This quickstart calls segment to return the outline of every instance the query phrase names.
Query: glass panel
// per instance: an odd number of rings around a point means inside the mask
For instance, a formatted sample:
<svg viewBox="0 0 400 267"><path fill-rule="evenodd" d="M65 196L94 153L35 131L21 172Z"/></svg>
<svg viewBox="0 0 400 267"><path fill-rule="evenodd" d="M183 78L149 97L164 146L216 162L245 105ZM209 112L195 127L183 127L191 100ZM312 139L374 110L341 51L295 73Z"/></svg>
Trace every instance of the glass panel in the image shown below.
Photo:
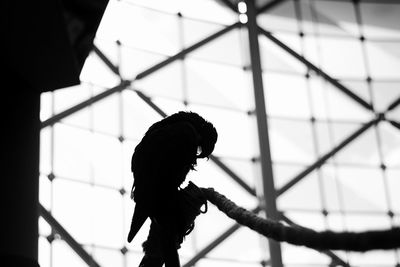
<svg viewBox="0 0 400 267"><path fill-rule="evenodd" d="M39 237L38 241L38 245L39 249L38 250L38 262L41 267L50 267L51 265L50 261L51 257L51 250L50 245L46 238L42 237Z"/></svg>
<svg viewBox="0 0 400 267"><path fill-rule="evenodd" d="M330 165L324 165L321 169L320 173L322 180L322 190L325 202L326 208L329 212L334 211L340 211L343 207L343 201L341 193L341 188L337 176L337 171L335 167ZM336 220L334 224L328 224L332 227L336 227ZM332 218L331 221L332 223Z"/></svg>
<svg viewBox="0 0 400 267"><path fill-rule="evenodd" d="M51 140L52 132L51 128L46 128L41 130L40 135L40 173L43 174L49 174L52 170L51 161L52 163L52 147Z"/></svg>
<svg viewBox="0 0 400 267"><path fill-rule="evenodd" d="M363 29L367 37L372 38L396 38L400 37L400 16L399 18L400 6L395 3L364 2L360 2L360 6L363 24Z"/></svg>
<svg viewBox="0 0 400 267"><path fill-rule="evenodd" d="M122 210L122 199L118 191L103 188L99 187L95 187L92 193L93 199L92 209L93 213L92 231L94 243L104 246L121 249L127 236L123 233Z"/></svg>
<svg viewBox="0 0 400 267"><path fill-rule="evenodd" d="M251 261L261 261L265 257L261 251L262 246L261 239L259 235L248 228L243 227L238 230L233 234L219 246L217 247L209 253L209 258L218 258L228 260L230 259L234 261L243 262L249 261L251 258Z"/></svg>
<svg viewBox="0 0 400 267"><path fill-rule="evenodd" d="M329 213L327 217L327 223L330 230L340 232L347 231L346 224L345 226L346 218L344 213ZM347 259L347 254L341 259Z"/></svg>
<svg viewBox="0 0 400 267"><path fill-rule="evenodd" d="M321 202L319 186L318 182L318 178L315 172L314 172L303 178L299 183L298 183L278 198L277 203L279 210L290 210L295 209L303 210L321 210ZM302 221L298 223L303 223Z"/></svg>
<svg viewBox="0 0 400 267"><path fill-rule="evenodd" d="M387 169L387 177L388 189L390 198L391 206L393 210L393 212L400 213L400 196L398 192L398 191L400 187L400 170L398 169ZM397 224L398 225L400 225L400 219Z"/></svg>
<svg viewBox="0 0 400 267"><path fill-rule="evenodd" d="M54 95L54 113L58 113L67 109L88 99L91 95L91 86L87 83L83 83L80 85L78 85L70 87L57 90L53 93Z"/></svg>
<svg viewBox="0 0 400 267"><path fill-rule="evenodd" d="M71 234L74 239L81 243L92 243L94 238L93 223L93 215L92 211L94 206L98 204L93 200L93 187L89 185L76 182L72 182L58 178L53 181L54 188L53 201L53 215L58 222Z"/></svg>
<svg viewBox="0 0 400 267"><path fill-rule="evenodd" d="M185 17L182 21L183 25L183 43L185 47L188 47L196 43L201 40L202 40L218 31L223 30L224 26L217 24L201 21L190 19L185 19Z"/></svg>
<svg viewBox="0 0 400 267"><path fill-rule="evenodd" d="M144 49L148 49L152 51L156 51L170 55L177 53L179 48L179 34L177 30L177 16L163 13L150 9L143 8L138 6L132 5L125 1L111 1L108 6L96 35L100 38L105 38L111 40L119 40L123 43Z"/></svg>
<svg viewBox="0 0 400 267"><path fill-rule="evenodd" d="M277 116L295 118L310 118L309 99L307 88L307 82L305 78L301 76L290 75L270 73L265 73L263 76L263 80L265 91L265 97L267 112L268 116Z"/></svg>
<svg viewBox="0 0 400 267"><path fill-rule="evenodd" d="M41 105L40 112L40 120L42 121L46 120L52 116L52 114L53 92L44 92L46 93L41 93L41 97L40 101Z"/></svg>
<svg viewBox="0 0 400 267"><path fill-rule="evenodd" d="M223 107L236 110L241 110L246 112L253 109L253 96L251 86L249 89L249 82L247 74L240 68L189 59L185 61L186 71L188 98L189 102L199 104L205 103L208 105ZM227 75L230 79L226 79Z"/></svg>
<svg viewBox="0 0 400 267"><path fill-rule="evenodd" d="M255 163L250 160L246 160L233 158L220 158L220 160L224 163L233 171L241 177L246 183L254 188L256 183L255 178L256 180L257 167Z"/></svg>
<svg viewBox="0 0 400 267"><path fill-rule="evenodd" d="M358 27L355 15L354 4L351 2L342 1L344 2L331 1L313 1L310 7L312 10L314 19L318 20L318 30L321 35L331 35L342 36L358 36Z"/></svg>
<svg viewBox="0 0 400 267"><path fill-rule="evenodd" d="M335 159L339 162L343 164L364 164L368 165L379 166L380 162L376 133L373 129L369 129L363 133L358 137L347 145L336 154ZM336 140L340 139L336 137L337 133L341 133L343 126L346 127L345 125L335 124L337 125L333 125L333 133Z"/></svg>
<svg viewBox="0 0 400 267"><path fill-rule="evenodd" d="M318 77L312 76L309 82L310 85L312 109L316 118L325 119L329 119L345 121L361 121L359 122L367 121L373 117L371 113L348 96L332 85Z"/></svg>
<svg viewBox="0 0 400 267"><path fill-rule="evenodd" d="M242 31L237 29L235 29L226 33L213 41L206 44L190 53L187 57L190 58L201 59L209 61L232 65L239 66L243 66L244 62L242 52L242 42L247 39L243 39L246 37Z"/></svg>
<svg viewBox="0 0 400 267"><path fill-rule="evenodd" d="M196 266L201 267L259 267L261 262L252 260L241 261L235 260L233 261L228 259L210 258L203 258L205 259L201 259L197 264L196 262Z"/></svg>
<svg viewBox="0 0 400 267"><path fill-rule="evenodd" d="M117 40L111 41L98 38L97 37L94 41L94 45L99 49L101 53L105 55L108 60L115 66L118 66L120 62L119 48L120 48L118 44L117 45ZM97 57L97 53L95 53L96 55Z"/></svg>
<svg viewBox="0 0 400 267"><path fill-rule="evenodd" d="M294 1L284 1L272 9L265 13L259 14L257 18L258 25L262 27L266 30L273 31L284 31L297 32L298 28L296 21L292 18L295 18Z"/></svg>
<svg viewBox="0 0 400 267"><path fill-rule="evenodd" d="M381 112L385 112L388 107L392 103L400 97L400 82L384 82L374 81L372 84L373 91L374 107L376 111Z"/></svg>
<svg viewBox="0 0 400 267"><path fill-rule="evenodd" d="M340 82L358 96L367 102L370 103L373 98L371 95L370 87L368 83L366 81L360 80L362 81L354 80L343 80Z"/></svg>
<svg viewBox="0 0 400 267"><path fill-rule="evenodd" d="M286 243L281 243L282 253L282 259L285 266L302 266L301 264L308 266L312 265L313 266L322 266L320 264L324 264L328 265L330 262L330 258L314 250L308 248L296 246L291 245Z"/></svg>
<svg viewBox="0 0 400 267"><path fill-rule="evenodd" d="M115 94L101 100L94 105L93 104L92 110L93 130L96 131L109 134L116 136L120 135L120 123L119 119L120 103L119 94Z"/></svg>
<svg viewBox="0 0 400 267"><path fill-rule="evenodd" d="M251 158L258 154L255 138L255 124L254 117L242 112L233 111L211 107L198 105L189 105L189 109L200 114L205 118L213 123L218 132L218 140L213 155L225 157L223 156L243 158Z"/></svg>
<svg viewBox="0 0 400 267"><path fill-rule="evenodd" d="M269 121L270 143L272 160L275 162L281 162L302 163L306 164L310 163L315 159L314 146L312 138L312 131L310 123L301 121L290 121L274 119L270 119Z"/></svg>
<svg viewBox="0 0 400 267"><path fill-rule="evenodd" d="M400 54L399 49L399 42L387 42L371 41L367 41L366 44L367 56L369 63L369 67L372 78L377 79L400 79L400 73L396 70L400 69L400 62L399 58Z"/></svg>
<svg viewBox="0 0 400 267"><path fill-rule="evenodd" d="M122 167L123 183L123 187L130 196L130 191L132 187L133 181L133 175L131 171L131 160L134 150L137 145L139 141L136 142L128 140L125 140L122 144L122 148L123 152L122 157Z"/></svg>
<svg viewBox="0 0 400 267"><path fill-rule="evenodd" d="M46 209L50 209L52 205L52 184L48 178L46 177L48 176L40 175L39 180L39 198L40 204L46 208Z"/></svg>
<svg viewBox="0 0 400 267"><path fill-rule="evenodd" d="M362 51L361 43L357 40L332 38L327 37L325 38L319 38L320 57L321 55L320 62L322 69L330 75L336 78L360 78L362 79L366 77L365 63ZM351 62L345 59L351 59Z"/></svg>
<svg viewBox="0 0 400 267"><path fill-rule="evenodd" d="M152 110L143 100L139 98L135 92L131 91L123 91L123 112L124 116L123 121L124 128L123 129L124 135L135 140L141 139L149 127L154 123L160 120L161 116Z"/></svg>
<svg viewBox="0 0 400 267"><path fill-rule="evenodd" d="M387 122L381 122L378 127L379 127L380 138L381 146L383 157L384 164L387 166L400 167L400 133L399 129L395 128Z"/></svg>
<svg viewBox="0 0 400 267"><path fill-rule="evenodd" d="M138 73L142 72L159 63L165 60L167 57L163 54L152 52L145 49L128 46L124 43L120 47L121 58L120 71L121 76L125 79L132 80L135 78Z"/></svg>
<svg viewBox="0 0 400 267"><path fill-rule="evenodd" d="M91 169L95 184L99 184L112 186L119 189L122 185L122 148L119 141L115 138L112 138L105 136L97 134L93 134L92 139L93 149L91 158L93 166Z"/></svg>
<svg viewBox="0 0 400 267"><path fill-rule="evenodd" d="M285 213L285 216L292 221L292 222L301 226L313 229L316 231L322 231L326 230L325 224L324 221L324 217L319 211L318 213L314 212L296 212L290 211Z"/></svg>
<svg viewBox="0 0 400 267"><path fill-rule="evenodd" d="M344 207L346 211L381 211L386 212L388 208L385 194L384 183L381 171L378 169L371 169L352 167L339 167L337 172L341 193L343 197Z"/></svg>
<svg viewBox="0 0 400 267"><path fill-rule="evenodd" d="M80 74L80 80L84 82L90 82L97 85L107 87L112 87L119 83L119 77L115 74L109 70L108 66L96 55L92 51L87 58Z"/></svg>
<svg viewBox="0 0 400 267"><path fill-rule="evenodd" d="M176 14L176 13L181 12L185 16L202 20L212 21L216 23L229 24L235 22L237 18L234 13L223 5L219 3L212 0L172 0L168 1L150 0L128 0L126 1L137 5L144 6Z"/></svg>
<svg viewBox="0 0 400 267"><path fill-rule="evenodd" d="M264 71L274 71L288 73L293 73L302 74L306 73L306 67L296 59L283 50L282 48L267 39L265 36L261 35L259 38L259 42L262 67ZM292 42L298 43L295 37L291 37ZM287 38L285 38L287 43Z"/></svg>
<svg viewBox="0 0 400 267"><path fill-rule="evenodd" d="M151 98L155 104L168 115L173 114L180 111L184 111L187 110L187 106L181 101L173 100L175 99L170 99L159 97L158 97Z"/></svg>
<svg viewBox="0 0 400 267"><path fill-rule="evenodd" d="M151 96L160 96L175 99L181 100L183 97L183 65L182 61L177 61L168 65L146 77L135 82L134 88L143 91L146 95Z"/></svg>
<svg viewBox="0 0 400 267"><path fill-rule="evenodd" d="M93 249L93 256L99 265L103 267L103 266L106 267L123 266L123 254L118 250L105 249L97 247Z"/></svg>
<svg viewBox="0 0 400 267"><path fill-rule="evenodd" d="M194 232L194 236L196 237L196 250L199 251L213 241L224 232L234 224L234 222L222 213L215 207L211 204L206 215L201 215L196 218L196 224ZM209 226L212 225L212 227Z"/></svg>
<svg viewBox="0 0 400 267"><path fill-rule="evenodd" d="M42 236L46 237L52 234L52 229L50 225L41 217L39 217L38 223L39 231L39 235Z"/></svg>
<svg viewBox="0 0 400 267"><path fill-rule="evenodd" d="M58 124L54 128L54 173L59 176L89 181L91 173L92 140L91 142L92 135L90 132L67 126Z"/></svg>
<svg viewBox="0 0 400 267"><path fill-rule="evenodd" d="M86 267L87 265L67 244L63 241L59 240L55 240L52 244L52 265L50 266L58 266L63 267L72 266L81 267Z"/></svg>
<svg viewBox="0 0 400 267"><path fill-rule="evenodd" d="M275 188L278 189L280 188L295 177L298 174L306 168L306 166L305 165L291 164L284 164L274 163L273 166L273 171Z"/></svg>

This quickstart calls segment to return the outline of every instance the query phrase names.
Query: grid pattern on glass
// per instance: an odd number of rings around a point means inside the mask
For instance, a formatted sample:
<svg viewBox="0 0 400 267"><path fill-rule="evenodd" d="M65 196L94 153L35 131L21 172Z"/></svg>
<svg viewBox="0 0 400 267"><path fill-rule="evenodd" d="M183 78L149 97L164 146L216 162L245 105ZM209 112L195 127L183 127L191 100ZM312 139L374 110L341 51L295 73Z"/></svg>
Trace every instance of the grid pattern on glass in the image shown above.
<svg viewBox="0 0 400 267"><path fill-rule="evenodd" d="M156 1L111 1L96 37L95 45L117 69L120 77L114 72L93 52L87 60L81 76L82 85L42 95L42 122L90 98L95 97L118 85L121 80L131 80L158 63L172 58L171 62L137 80L54 124L41 130L40 200L101 266L136 266L141 257L140 240L145 240L147 225L132 244L126 244L125 239L134 203L128 197L132 180L129 165L133 149L150 125L161 118L163 113L170 114L179 110L196 110L215 124L220 133L220 139L214 155L254 189L259 186L258 157L254 109L248 54L247 30L237 27L219 35L231 23L235 23L238 17L222 5L215 7L215 1L190 1L198 10L181 1L173 1L167 6ZM263 34L259 37L275 182L279 196L277 200L278 208L290 222L320 230L361 230L399 225L400 210L397 194L400 159L399 107L387 108L400 97L398 69L399 4L341 1L288 1L258 16L258 23L294 51L372 106L374 111L365 108L307 65L300 62ZM266 240L240 228L196 264L208 266L256 266L268 264L269 258ZM189 178L201 186L211 186L226 194L236 202L250 209L257 207L258 201L235 182L213 162L200 162L197 173L192 173ZM188 261L234 223L212 207L207 215L200 216L195 230L181 249L182 263ZM71 257L78 266L85 265L44 221L40 219L40 266L62 266ZM283 244L282 253L284 266L330 266L333 257L306 249ZM399 252L388 251L362 254L334 252L339 258L350 265L367 266L372 263L378 266L393 266L399 263ZM350 142L303 177L293 187L282 190L294 177L339 146L378 114L384 112L385 120L362 131ZM178 54L215 34L216 38L183 54ZM202 13L200 9L214 7L213 12ZM376 20L376 12L385 14L384 19ZM240 249L245 241L247 249Z"/></svg>

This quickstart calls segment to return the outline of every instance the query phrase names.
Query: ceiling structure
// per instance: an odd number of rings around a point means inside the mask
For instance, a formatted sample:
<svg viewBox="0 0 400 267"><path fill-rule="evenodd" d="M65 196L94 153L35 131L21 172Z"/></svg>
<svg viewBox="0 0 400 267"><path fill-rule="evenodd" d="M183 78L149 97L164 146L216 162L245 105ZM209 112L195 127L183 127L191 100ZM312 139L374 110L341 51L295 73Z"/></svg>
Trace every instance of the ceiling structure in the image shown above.
<svg viewBox="0 0 400 267"><path fill-rule="evenodd" d="M397 193L400 183L400 81L398 48L400 44L400 4L394 2L306 0L257 2L255 8L250 1L240 7L228 1L153 1L126 0L110 1L96 36L94 50L87 60L81 75L82 85L42 94L41 181L40 266L64 266L76 260L76 265L123 266L137 265L141 257L141 244L147 233L142 231L132 245L125 242L134 203L128 198L132 180L129 164L134 147L151 124L169 114L186 109L198 112L215 124L220 137L211 161L199 163L198 171L189 176L199 186L215 188L246 208L252 209L263 208L269 217L319 230L361 230L373 228L386 228L400 223L400 200ZM263 265L282 266L399 266L399 251L381 251L361 254L338 251L319 251L271 242L231 221L212 207L207 214L198 218L194 232L186 240L180 252L184 266L258 266Z"/></svg>

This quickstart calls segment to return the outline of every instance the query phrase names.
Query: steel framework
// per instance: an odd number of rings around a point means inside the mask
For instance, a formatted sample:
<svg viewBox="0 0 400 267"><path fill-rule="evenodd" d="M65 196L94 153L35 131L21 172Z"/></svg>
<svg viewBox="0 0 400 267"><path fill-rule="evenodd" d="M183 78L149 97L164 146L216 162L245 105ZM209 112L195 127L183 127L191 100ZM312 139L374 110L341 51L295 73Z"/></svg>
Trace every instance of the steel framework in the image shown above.
<svg viewBox="0 0 400 267"><path fill-rule="evenodd" d="M269 11L286 0L275 0L268 2L265 6L255 9L254 0L246 0L248 21L245 25L237 22L207 37L193 45L139 73L133 80L123 80L120 74L118 66L114 65L98 47L93 48L95 53L113 73L119 76L121 80L120 84L88 99L47 119L41 123L41 128L50 127L61 120L101 100L124 90L131 90L151 108L164 118L167 114L152 101L150 97L134 87L135 81L146 77L172 63L210 42L237 28L246 26L248 30L251 61L251 69L253 81L260 150L260 157L263 181L263 193L266 203L252 210L257 214L264 206L268 216L275 219L284 221L290 224L296 224L276 208L276 199L300 182L309 174L320 167L340 151L362 135L366 131L380 122L385 120L400 130L400 122L386 119L385 114L400 105L400 98L393 101L384 112L376 113L372 104L367 102L337 80L292 49L269 32L257 25L256 15ZM302 171L296 175L280 188L275 190L269 146L267 116L265 112L264 93L258 41L259 34L264 36L274 43L317 75L321 77L353 101L372 113L375 117L345 138L336 146ZM52 216L46 209L40 206L40 214L51 226L77 253L89 266L100 266ZM234 233L242 226L238 224L233 224L182 266L187 267L192 266ZM249 194L256 197L256 190L247 184L242 178L215 156L211 156L211 160ZM270 240L270 260L266 262L274 267L282 267L280 244ZM332 265L350 266L349 264L331 251L320 251L332 259ZM228 0L222 0L227 7L234 12L238 12L237 8Z"/></svg>

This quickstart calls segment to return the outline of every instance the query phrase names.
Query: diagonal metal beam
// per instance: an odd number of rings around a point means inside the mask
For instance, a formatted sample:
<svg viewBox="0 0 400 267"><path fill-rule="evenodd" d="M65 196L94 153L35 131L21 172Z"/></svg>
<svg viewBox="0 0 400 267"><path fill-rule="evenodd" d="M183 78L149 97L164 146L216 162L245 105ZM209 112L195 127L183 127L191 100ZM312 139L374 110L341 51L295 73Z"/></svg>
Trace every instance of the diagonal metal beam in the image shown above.
<svg viewBox="0 0 400 267"><path fill-rule="evenodd" d="M119 68L112 63L104 54L96 45L94 45L93 50L98 56L108 67L113 73L119 76L120 76Z"/></svg>
<svg viewBox="0 0 400 267"><path fill-rule="evenodd" d="M42 122L41 123L41 129L53 125L63 119L89 106L115 93L123 90L131 84L131 82L129 81L123 81L122 83L97 95L86 100L72 107L61 112Z"/></svg>
<svg viewBox="0 0 400 267"><path fill-rule="evenodd" d="M216 157L211 155L210 159L227 174L237 183L245 190L249 193L254 196L256 196L256 190L248 185L248 184L233 171ZM139 97L154 110L160 115L164 118L168 115L150 99L152 98L147 96L142 92L138 90L132 89L135 93L136 92Z"/></svg>
<svg viewBox="0 0 400 267"><path fill-rule="evenodd" d="M324 164L327 160L333 156L338 152L345 147L363 133L372 126L379 122L383 117L378 117L365 124L345 139L330 151L324 155L315 162L300 173L280 188L277 192L278 197L284 193L292 187L299 182L310 173Z"/></svg>
<svg viewBox="0 0 400 267"><path fill-rule="evenodd" d="M212 41L213 40L238 27L242 24L238 22L235 23L211 35L200 41L176 54L175 55L168 58L140 73L136 75L135 79L139 80L166 66L167 65L179 59L181 59L186 55Z"/></svg>
<svg viewBox="0 0 400 267"><path fill-rule="evenodd" d="M322 251L323 250L316 250L319 252L326 255L332 259L333 263L338 264L340 264L340 266L350 267L350 265L330 250L326 250ZM282 213L281 212L280 217L281 219L290 225L303 228L305 228L297 224L287 217Z"/></svg>
<svg viewBox="0 0 400 267"><path fill-rule="evenodd" d="M272 0L270 1L263 6L258 9L257 10L257 15L265 12L273 8L279 4L287 0Z"/></svg>
<svg viewBox="0 0 400 267"><path fill-rule="evenodd" d="M204 45L241 25L239 22L237 22L211 35L191 46L185 49L163 61L141 72L137 75L135 79L140 79L145 77L175 61L182 58L189 53L203 46ZM122 81L120 84L104 92L97 95L74 106L46 120L41 123L41 127L42 129L48 126L50 126L63 119L81 110L86 107L95 103L115 93L123 90L129 86L133 81ZM111 62L99 49L95 48L95 52L97 51L100 58L104 61L111 71L115 73L116 68Z"/></svg>
<svg viewBox="0 0 400 267"><path fill-rule="evenodd" d="M62 238L78 255L88 266L95 267L101 267L88 252L74 239L56 219L40 204L39 205L39 213L42 218L50 225L55 232L59 234Z"/></svg>
<svg viewBox="0 0 400 267"><path fill-rule="evenodd" d="M237 183L244 189L249 193L254 196L258 195L257 194L255 189L251 187L227 166L222 162L221 161L218 157L211 155L210 158L214 163L224 171Z"/></svg>
<svg viewBox="0 0 400 267"><path fill-rule="evenodd" d="M392 120L388 120L389 123L395 127L400 130L400 123Z"/></svg>
<svg viewBox="0 0 400 267"><path fill-rule="evenodd" d="M210 252L229 237L238 230L241 226L240 224L236 223L230 227L217 237L216 239L211 242L206 246L187 262L182 266L184 267L190 267L192 266L207 255ZM252 212L257 213L262 209L258 206L257 208L252 210Z"/></svg>
<svg viewBox="0 0 400 267"><path fill-rule="evenodd" d="M398 98L394 101L387 107L386 112L394 110L396 107L400 105L400 97Z"/></svg>
<svg viewBox="0 0 400 267"><path fill-rule="evenodd" d="M238 10L236 5L229 0L218 0L216 1L221 2L227 7L235 13L238 13Z"/></svg>
<svg viewBox="0 0 400 267"><path fill-rule="evenodd" d="M225 231L214 240L201 250L187 262L182 266L185 267L191 267L196 263L203 258L210 252L224 241L234 233L241 227L241 225L237 223L233 225Z"/></svg>
<svg viewBox="0 0 400 267"><path fill-rule="evenodd" d="M325 72L319 68L302 56L285 44L272 35L271 33L259 27L259 31L267 38L287 52L289 54L301 62L320 76L333 85L343 93L368 110L373 111L372 105L364 100L342 84L337 80L333 78Z"/></svg>

